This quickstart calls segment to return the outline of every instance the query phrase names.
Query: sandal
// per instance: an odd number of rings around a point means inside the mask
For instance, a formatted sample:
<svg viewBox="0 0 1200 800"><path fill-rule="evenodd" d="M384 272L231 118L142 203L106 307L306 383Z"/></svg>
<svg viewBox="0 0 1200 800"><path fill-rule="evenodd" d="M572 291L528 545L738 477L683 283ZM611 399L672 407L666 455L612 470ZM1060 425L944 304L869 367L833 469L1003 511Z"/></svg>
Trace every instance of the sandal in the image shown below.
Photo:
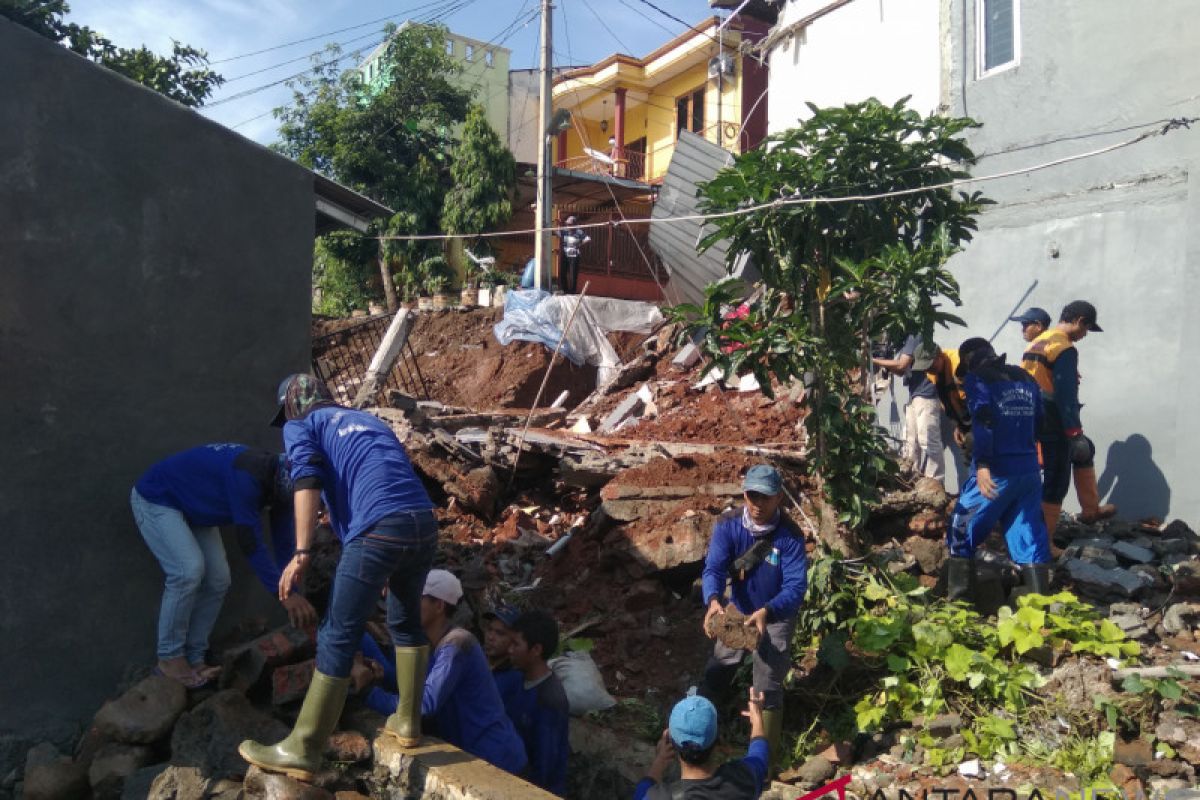
<svg viewBox="0 0 1200 800"><path fill-rule="evenodd" d="M203 677L206 681L215 679L222 673L222 667L218 665L210 665L203 662L192 667L194 673L199 676Z"/></svg>
<svg viewBox="0 0 1200 800"><path fill-rule="evenodd" d="M190 672L187 676L176 676L170 675L163 671L160 666L155 666L151 674L159 676L166 677L179 683L189 690L193 690L203 688L211 682L211 678L203 676L194 671Z"/></svg>

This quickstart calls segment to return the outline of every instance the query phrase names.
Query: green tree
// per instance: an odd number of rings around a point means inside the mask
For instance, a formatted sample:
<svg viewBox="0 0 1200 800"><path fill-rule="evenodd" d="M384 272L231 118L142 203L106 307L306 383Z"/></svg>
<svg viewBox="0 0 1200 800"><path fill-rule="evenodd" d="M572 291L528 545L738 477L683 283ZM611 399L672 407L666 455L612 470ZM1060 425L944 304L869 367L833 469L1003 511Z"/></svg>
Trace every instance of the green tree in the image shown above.
<svg viewBox="0 0 1200 800"><path fill-rule="evenodd" d="M958 286L944 264L976 228L975 218L986 201L978 194L956 193L942 184L964 177L975 156L959 135L978 124L969 119L921 115L906 107L907 97L890 107L875 100L825 110L809 105L814 115L799 126L771 137L764 146L736 157L734 163L700 188L703 211L714 214L765 205L753 212L713 219L700 251L727 240L729 269L741 252L750 254L763 277L763 299L745 319L725 321L721 310L741 297L730 281L710 288L703 306L678 306L676 315L705 330L706 355L729 374L752 371L768 395L773 381L804 380L808 385L809 468L840 521L860 526L881 480L896 467L868 397L870 343L877 338L918 332L932 342L934 328L963 322L942 308L945 303L959 304ZM825 524L835 516L826 509Z"/></svg>
<svg viewBox="0 0 1200 800"><path fill-rule="evenodd" d="M513 155L487 121L484 108L474 104L469 111L459 144L454 150L451 171L452 185L444 200L441 222L444 229L450 233L470 235L492 230L508 222L513 213L513 197L516 186L516 164Z"/></svg>
<svg viewBox="0 0 1200 800"><path fill-rule="evenodd" d="M461 68L445 51L445 29L437 26L387 27L388 42L380 67L388 79L367 87L356 70L338 72L330 57L339 54L335 46L313 61L324 64L293 84L293 103L274 111L280 121L279 142L272 146L279 152L392 208L397 216L374 227L371 235L427 232L438 229L444 196L451 184L450 161L454 128L466 118L471 93L454 84ZM374 251L389 307L395 307L392 271L412 268L422 248L390 243Z"/></svg>
<svg viewBox="0 0 1200 800"><path fill-rule="evenodd" d="M207 54L203 51L174 41L170 57L160 56L145 47L123 49L91 28L64 21L70 9L65 0L0 0L0 15L39 34L62 44L72 51L150 88L186 106L199 107L207 100L213 91L225 82L223 77L209 69Z"/></svg>

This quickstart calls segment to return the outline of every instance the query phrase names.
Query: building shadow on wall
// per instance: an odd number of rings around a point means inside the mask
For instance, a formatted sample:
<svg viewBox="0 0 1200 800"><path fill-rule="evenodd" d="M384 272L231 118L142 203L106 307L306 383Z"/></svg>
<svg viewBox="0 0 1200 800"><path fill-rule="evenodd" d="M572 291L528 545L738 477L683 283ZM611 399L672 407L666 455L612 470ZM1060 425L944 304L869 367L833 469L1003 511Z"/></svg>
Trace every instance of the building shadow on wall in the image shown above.
<svg viewBox="0 0 1200 800"><path fill-rule="evenodd" d="M1115 441L1109 446L1104 470L1098 481L1099 494L1105 501L1116 505L1122 516L1133 518L1153 517L1165 521L1169 512L1171 490L1163 472L1155 463L1152 457L1152 446L1148 439L1140 434L1133 434L1123 441Z"/></svg>

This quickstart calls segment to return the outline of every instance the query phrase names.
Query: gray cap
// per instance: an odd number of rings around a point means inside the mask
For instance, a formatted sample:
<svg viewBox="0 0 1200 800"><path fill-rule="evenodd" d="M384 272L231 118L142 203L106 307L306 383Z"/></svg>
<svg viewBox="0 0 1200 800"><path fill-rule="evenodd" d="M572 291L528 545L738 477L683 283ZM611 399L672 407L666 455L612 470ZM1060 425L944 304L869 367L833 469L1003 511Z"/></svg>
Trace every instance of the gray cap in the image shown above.
<svg viewBox="0 0 1200 800"><path fill-rule="evenodd" d="M765 464L760 464L752 467L748 470L744 478L742 487L744 492L753 492L773 496L779 494L782 490L782 481L780 473L772 466Z"/></svg>

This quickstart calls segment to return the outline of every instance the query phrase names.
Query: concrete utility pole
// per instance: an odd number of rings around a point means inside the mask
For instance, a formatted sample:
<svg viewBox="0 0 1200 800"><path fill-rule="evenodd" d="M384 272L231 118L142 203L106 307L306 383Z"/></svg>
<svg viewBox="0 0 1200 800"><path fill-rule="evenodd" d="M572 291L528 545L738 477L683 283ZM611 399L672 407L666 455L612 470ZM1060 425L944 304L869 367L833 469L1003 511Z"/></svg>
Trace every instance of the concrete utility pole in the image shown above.
<svg viewBox="0 0 1200 800"><path fill-rule="evenodd" d="M551 0L541 0L541 49L540 72L539 143L537 171L535 263L535 288L543 288L543 275L548 288L552 251L550 234L547 229L551 227L552 189L549 127L552 113L552 37Z"/></svg>

